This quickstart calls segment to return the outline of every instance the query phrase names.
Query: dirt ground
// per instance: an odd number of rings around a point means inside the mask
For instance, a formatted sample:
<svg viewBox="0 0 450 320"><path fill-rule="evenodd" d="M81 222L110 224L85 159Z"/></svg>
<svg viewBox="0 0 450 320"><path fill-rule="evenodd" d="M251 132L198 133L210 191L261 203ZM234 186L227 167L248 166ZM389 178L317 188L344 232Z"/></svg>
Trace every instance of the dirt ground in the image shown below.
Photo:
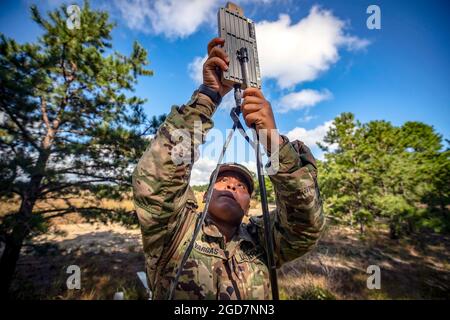
<svg viewBox="0 0 450 320"><path fill-rule="evenodd" d="M363 239L354 231L349 228L330 226L326 231L316 248L308 254L283 266L279 271L279 281L282 299L450 299L450 239L442 236L423 235L418 239L390 240L385 232L370 233ZM49 233L35 237L24 246L18 265L16 277L13 285L12 298L23 299L112 299L117 291L123 292L126 299L146 299L147 295L143 286L139 281L136 272L145 270L140 231L137 227L130 229L118 224L110 224L75 222L69 220L53 224ZM67 290L66 281L70 275L66 272L69 265L78 265L81 270L81 290ZM366 271L369 265L378 265L381 270L381 289L367 289L366 283L368 275Z"/></svg>
<svg viewBox="0 0 450 320"><path fill-rule="evenodd" d="M16 279L13 286L15 298L34 299L112 299L115 292L122 291L131 299L142 299L147 296L143 286L138 280L136 273L144 270L144 262L140 230L136 228L130 229L118 224L86 223L64 224L53 227L49 233L35 237L24 246L18 263ZM81 270L81 290L67 290L66 281L69 276L66 269L71 265L78 265Z"/></svg>
<svg viewBox="0 0 450 320"><path fill-rule="evenodd" d="M297 260L284 266L280 273L280 283L286 292L286 296L292 299L441 299L450 299L450 238L432 235L423 235L419 238L412 238L400 240L389 239L387 231L367 235L363 240L357 232L349 228L335 226L329 227L315 249L308 254ZM376 265L380 267L381 275L381 290L367 288L367 268L371 265Z"/></svg>

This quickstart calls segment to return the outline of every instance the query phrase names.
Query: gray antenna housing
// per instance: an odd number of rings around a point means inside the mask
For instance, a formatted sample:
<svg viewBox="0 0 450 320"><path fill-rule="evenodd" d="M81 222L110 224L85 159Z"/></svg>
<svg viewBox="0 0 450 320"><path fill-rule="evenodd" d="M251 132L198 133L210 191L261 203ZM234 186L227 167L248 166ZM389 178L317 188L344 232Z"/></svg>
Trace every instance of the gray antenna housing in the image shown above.
<svg viewBox="0 0 450 320"><path fill-rule="evenodd" d="M234 4L228 3L226 8L220 8L218 12L218 26L219 36L226 40L223 48L229 56L230 60L229 69L222 72L222 83L232 86L239 84L243 90L248 86L257 88L261 88L261 77L256 40L255 25L253 21L245 17L241 8ZM247 48L248 56L248 84L244 83L244 78L242 74L242 70L238 56L241 48Z"/></svg>

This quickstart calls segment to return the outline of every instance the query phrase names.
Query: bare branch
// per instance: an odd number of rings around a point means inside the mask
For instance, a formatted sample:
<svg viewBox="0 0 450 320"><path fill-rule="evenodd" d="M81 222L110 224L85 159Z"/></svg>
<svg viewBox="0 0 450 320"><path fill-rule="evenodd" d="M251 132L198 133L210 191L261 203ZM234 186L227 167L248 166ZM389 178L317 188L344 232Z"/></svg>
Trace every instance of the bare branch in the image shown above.
<svg viewBox="0 0 450 320"><path fill-rule="evenodd" d="M73 207L67 208L51 209L34 212L34 214L42 215L46 215L46 216L44 216L45 219L49 219L62 216L66 214L71 213L77 212L81 213L85 211L89 211L93 210L100 211L106 213L111 213L116 211L114 209L110 209L98 207L94 207L92 206L90 207ZM49 213L54 213L51 215L47 215ZM128 211L131 212L133 211Z"/></svg>
<svg viewBox="0 0 450 320"><path fill-rule="evenodd" d="M40 195L43 196L46 194L53 192L59 191L66 188L78 186L85 184L101 182L109 181L108 180L102 179L93 179L91 180L87 180L75 182L70 183L62 184L53 188L45 189L49 186L48 184L41 187L41 190Z"/></svg>
<svg viewBox="0 0 450 320"><path fill-rule="evenodd" d="M66 171L67 174L72 174L81 176L85 176L89 177L102 179L105 181L120 183L126 182L126 180L125 179L115 178L109 177L99 176L92 174L77 172L73 171Z"/></svg>
<svg viewBox="0 0 450 320"><path fill-rule="evenodd" d="M47 112L47 104L45 99L46 98L42 96L40 97L41 103L41 110L43 119L45 124L48 129L50 129L50 123Z"/></svg>

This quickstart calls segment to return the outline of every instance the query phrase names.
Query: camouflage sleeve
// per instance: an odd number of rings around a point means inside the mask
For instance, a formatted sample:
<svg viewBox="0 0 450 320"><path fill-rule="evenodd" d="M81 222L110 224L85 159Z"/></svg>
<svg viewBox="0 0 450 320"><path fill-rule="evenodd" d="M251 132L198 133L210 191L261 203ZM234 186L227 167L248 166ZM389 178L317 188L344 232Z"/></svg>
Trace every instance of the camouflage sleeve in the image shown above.
<svg viewBox="0 0 450 320"><path fill-rule="evenodd" d="M213 102L206 96L195 91L189 103L181 106L173 106L170 113L150 143L134 170L132 180L134 201L142 233L144 252L146 257L147 267L156 265L163 252L167 252L168 245L173 242L173 238L186 218L183 214L189 207L195 210L196 206L195 197L189 185L190 175L199 144L203 142L207 132L213 125L211 118L216 108ZM150 269L147 274L152 274ZM148 281L152 283L153 278Z"/></svg>
<svg viewBox="0 0 450 320"><path fill-rule="evenodd" d="M285 141L280 147L279 151L271 155L270 159L279 158L279 165L277 173L269 176L273 184L275 192L277 209L271 212L271 221L274 234L274 248L277 267L301 256L310 250L317 241L324 227L324 218L321 199L317 182L317 171L315 160L308 147L299 141L289 142L287 138L283 137ZM250 220L257 225L258 237L263 240L263 223L261 215ZM268 165L275 162L271 160ZM264 244L264 240L259 243Z"/></svg>

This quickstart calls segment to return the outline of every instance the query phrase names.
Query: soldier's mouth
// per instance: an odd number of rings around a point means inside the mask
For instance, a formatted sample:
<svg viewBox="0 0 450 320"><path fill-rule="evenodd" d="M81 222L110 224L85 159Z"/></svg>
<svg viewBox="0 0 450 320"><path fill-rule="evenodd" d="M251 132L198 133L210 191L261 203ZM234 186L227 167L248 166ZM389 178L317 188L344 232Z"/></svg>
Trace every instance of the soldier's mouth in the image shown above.
<svg viewBox="0 0 450 320"><path fill-rule="evenodd" d="M224 193L220 195L220 197L224 197L229 198L235 201L236 201L236 200L233 195L227 192L228 193Z"/></svg>

